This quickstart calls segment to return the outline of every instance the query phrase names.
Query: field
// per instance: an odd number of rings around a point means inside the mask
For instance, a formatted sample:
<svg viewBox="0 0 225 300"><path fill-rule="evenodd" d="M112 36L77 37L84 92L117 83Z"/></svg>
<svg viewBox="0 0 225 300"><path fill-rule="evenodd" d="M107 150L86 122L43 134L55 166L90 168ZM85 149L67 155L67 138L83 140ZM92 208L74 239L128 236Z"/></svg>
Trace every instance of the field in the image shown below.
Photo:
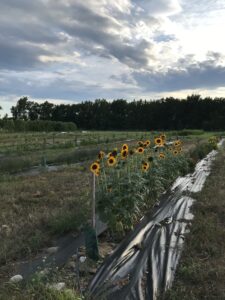
<svg viewBox="0 0 225 300"><path fill-rule="evenodd" d="M120 148L122 144L127 144L129 148L135 147L137 141L152 140L161 133L153 132L78 132L68 133L14 133L0 132L0 139L0 236L1 240L0 257L0 283L3 291L0 295L0 299L7 299L7 295L11 297L16 295L17 299L79 299L74 290L79 293L73 274L69 279L64 268L58 272L54 271L50 280L65 281L70 289L67 295L46 290L46 286L41 279L34 283L23 286L19 289L5 284L15 272L18 261L32 259L53 245L54 240L71 232L76 236L81 231L86 223L91 220L92 177L90 166L101 149L106 152L112 151L115 147ZM191 131L186 130L178 132L166 132L167 140L176 140L181 139L183 144L182 151L183 162L191 152L192 164L207 154L203 145L208 144L208 140L212 135L211 133L200 131ZM125 223L119 233L115 234L118 228L118 220L115 224L111 222L114 241L107 235L100 238L99 247L103 257L111 251L113 243L117 244L134 224ZM179 175L190 170L183 167L179 170L180 161L177 157L177 163L174 159L173 164L177 164L177 172L167 178L154 196L158 198L162 192L166 190ZM214 171L210 180L215 182L218 173ZM221 190L220 199L221 206L223 191L219 183L217 188ZM178 281L174 295L179 293L179 287L180 281ZM208 192L203 191L203 195L213 193L211 185ZM222 163L217 163L216 170L222 168ZM223 171L221 171L220 181L222 186ZM220 136L224 133L213 133L214 136ZM91 276L86 276L84 286ZM180 299L179 296L174 296L170 299ZM26 297L21 294L25 288ZM211 210L206 205L205 212ZM164 163L168 169L172 166ZM222 157L221 153L220 162L224 161ZM192 168L191 163L187 168ZM219 213L215 207L215 213ZM222 261L222 256L218 259Z"/></svg>

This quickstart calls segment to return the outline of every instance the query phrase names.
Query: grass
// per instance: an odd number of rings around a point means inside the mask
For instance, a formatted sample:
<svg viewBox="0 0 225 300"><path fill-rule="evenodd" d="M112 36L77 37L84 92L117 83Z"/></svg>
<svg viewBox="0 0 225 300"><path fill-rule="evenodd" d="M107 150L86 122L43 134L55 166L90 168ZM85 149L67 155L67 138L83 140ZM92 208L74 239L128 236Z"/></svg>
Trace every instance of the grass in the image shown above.
<svg viewBox="0 0 225 300"><path fill-rule="evenodd" d="M15 299L18 300L83 300L77 293L71 280L67 280L66 285L70 288L66 288L60 291L54 289L50 287L54 284L58 282L62 282L60 276L55 274L51 274L47 276L38 274L25 283L13 284L8 283L3 286L0 291L0 299L3 300Z"/></svg>
<svg viewBox="0 0 225 300"><path fill-rule="evenodd" d="M0 188L1 199L0 204L0 236L1 240L0 255L0 264L4 265L14 260L31 255L39 250L42 246L47 245L55 234L61 234L71 230L77 231L82 224L88 219L90 211L90 186L89 181L91 176L88 172L84 172L85 166L81 167L68 167L56 172L48 173L42 173L37 176L20 176L22 177L9 176L1 177Z"/></svg>
<svg viewBox="0 0 225 300"><path fill-rule="evenodd" d="M164 299L169 300L197 300L201 299L216 300L220 300L225 299L225 284L224 286L225 270L224 266L225 258L225 185L225 151L223 150L215 163L211 174L207 180L203 191L198 195L196 203L194 206L194 213L195 217L189 234L185 243L185 247L179 267L175 278L175 282L173 287L166 295Z"/></svg>

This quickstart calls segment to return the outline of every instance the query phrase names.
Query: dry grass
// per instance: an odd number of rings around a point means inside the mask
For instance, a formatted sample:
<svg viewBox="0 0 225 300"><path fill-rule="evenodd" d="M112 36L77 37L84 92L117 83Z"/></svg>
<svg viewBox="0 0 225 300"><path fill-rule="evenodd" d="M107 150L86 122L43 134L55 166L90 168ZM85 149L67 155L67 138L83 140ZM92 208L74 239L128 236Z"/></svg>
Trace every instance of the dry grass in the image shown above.
<svg viewBox="0 0 225 300"><path fill-rule="evenodd" d="M224 282L225 276L225 183L225 151L222 151L217 160L202 192L198 195L194 210L195 217L190 233L187 238L181 262L178 270L173 288L165 297L166 300L195 300L204 299L213 300L215 299L220 300L225 299L225 286Z"/></svg>
<svg viewBox="0 0 225 300"><path fill-rule="evenodd" d="M13 260L30 255L39 250L42 246L47 245L54 234L60 234L70 230L77 230L81 224L87 220L89 212L90 188L89 180L91 175L82 167L68 167L60 171L48 173L42 173L37 176L25 177L27 176L17 177L9 177L1 178L0 189L1 198L0 205L0 236L1 240L0 255L0 264L4 265Z"/></svg>

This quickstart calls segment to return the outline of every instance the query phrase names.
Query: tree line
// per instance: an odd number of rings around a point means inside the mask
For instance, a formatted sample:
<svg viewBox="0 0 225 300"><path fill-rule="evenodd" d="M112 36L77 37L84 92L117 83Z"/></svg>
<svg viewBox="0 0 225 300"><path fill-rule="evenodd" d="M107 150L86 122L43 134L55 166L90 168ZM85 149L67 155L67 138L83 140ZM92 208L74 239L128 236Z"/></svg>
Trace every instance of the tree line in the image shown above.
<svg viewBox="0 0 225 300"><path fill-rule="evenodd" d="M61 104L57 105L49 102L39 103L33 101L29 101L27 97L20 98L16 105L11 108L12 116L13 120L25 120L36 121L34 120L65 122L72 122L76 124L79 129L112 130L170 130L193 129L216 130L225 130L225 98L213 98L209 97L203 98L199 95L192 95L184 99L180 99L171 97L158 100L149 101L143 100L133 101L129 102L123 99L118 99L111 102L104 99L98 99L93 102L89 101L73 104Z"/></svg>

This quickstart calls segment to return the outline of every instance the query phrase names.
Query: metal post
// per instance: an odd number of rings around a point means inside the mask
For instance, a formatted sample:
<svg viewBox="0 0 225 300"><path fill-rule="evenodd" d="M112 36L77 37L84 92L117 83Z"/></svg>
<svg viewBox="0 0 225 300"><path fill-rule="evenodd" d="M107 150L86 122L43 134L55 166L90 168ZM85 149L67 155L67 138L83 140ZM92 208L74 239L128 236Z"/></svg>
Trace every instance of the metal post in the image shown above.
<svg viewBox="0 0 225 300"><path fill-rule="evenodd" d="M92 225L95 230L96 228L96 210L95 212L96 204L96 182L95 178L96 180L95 176L96 177L94 173L93 174L93 189L92 193L93 191L92 196Z"/></svg>

